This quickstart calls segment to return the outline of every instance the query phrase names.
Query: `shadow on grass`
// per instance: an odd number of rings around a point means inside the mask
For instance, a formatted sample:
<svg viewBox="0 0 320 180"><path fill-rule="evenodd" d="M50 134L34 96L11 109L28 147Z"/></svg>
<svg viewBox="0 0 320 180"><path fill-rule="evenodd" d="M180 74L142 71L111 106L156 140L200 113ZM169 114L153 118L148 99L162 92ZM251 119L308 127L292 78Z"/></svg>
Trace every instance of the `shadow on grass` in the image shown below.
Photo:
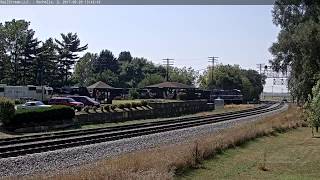
<svg viewBox="0 0 320 180"><path fill-rule="evenodd" d="M263 138L275 137L279 136L279 135L287 132L290 130L283 130L281 131L277 131L279 132L274 131L265 135L260 136L250 139L249 139L244 142L240 144L235 146L231 145L227 148L222 150L220 150L205 158L204 162L203 161L199 166L195 167L191 167L185 168L180 170L175 173L176 174L175 179L185 178L189 178L193 177L193 174L196 173L196 170L203 169L210 169L203 164L207 161L217 160L223 156L227 156L230 155L229 151L240 151L247 148L251 145L255 143L261 142Z"/></svg>

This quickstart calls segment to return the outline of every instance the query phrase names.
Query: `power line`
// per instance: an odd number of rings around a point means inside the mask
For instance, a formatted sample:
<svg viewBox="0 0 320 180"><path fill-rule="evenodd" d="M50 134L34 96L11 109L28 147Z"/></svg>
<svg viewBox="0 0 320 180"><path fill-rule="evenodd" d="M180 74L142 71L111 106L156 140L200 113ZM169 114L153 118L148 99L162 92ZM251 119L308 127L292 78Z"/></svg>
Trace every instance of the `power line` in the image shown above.
<svg viewBox="0 0 320 180"><path fill-rule="evenodd" d="M165 67L166 65L166 81L169 81L169 70L170 66L174 65L173 64L173 60L175 59L165 58L167 59L162 59L164 62Z"/></svg>

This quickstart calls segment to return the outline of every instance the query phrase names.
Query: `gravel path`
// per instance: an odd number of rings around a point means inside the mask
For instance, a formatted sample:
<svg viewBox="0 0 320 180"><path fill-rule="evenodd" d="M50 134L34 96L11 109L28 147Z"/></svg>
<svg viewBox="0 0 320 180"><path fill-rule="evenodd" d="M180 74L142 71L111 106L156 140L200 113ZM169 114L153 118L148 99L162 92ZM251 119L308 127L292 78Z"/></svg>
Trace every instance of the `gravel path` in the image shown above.
<svg viewBox="0 0 320 180"><path fill-rule="evenodd" d="M179 130L132 138L96 144L73 148L29 155L18 157L4 159L0 159L0 177L7 176L25 175L43 172L53 172L58 173L62 170L68 168L77 167L81 165L94 162L102 158L104 158L138 150L155 147L160 145L169 144L175 144L185 142L189 139L193 138L197 136L205 135L216 132L220 129L228 128L236 125L242 123L256 121L264 117L285 111L289 107L286 105L275 112L264 113L266 114L252 116L248 118L241 118L225 122L221 122L214 124L206 125Z"/></svg>

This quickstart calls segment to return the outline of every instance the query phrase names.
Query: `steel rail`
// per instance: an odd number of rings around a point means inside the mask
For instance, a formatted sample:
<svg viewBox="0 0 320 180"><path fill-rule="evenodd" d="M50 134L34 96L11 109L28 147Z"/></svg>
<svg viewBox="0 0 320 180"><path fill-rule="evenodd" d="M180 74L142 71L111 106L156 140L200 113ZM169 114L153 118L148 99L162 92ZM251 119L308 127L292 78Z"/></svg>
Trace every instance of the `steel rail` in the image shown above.
<svg viewBox="0 0 320 180"><path fill-rule="evenodd" d="M246 112L235 114L231 114L223 116L204 118L206 119L200 118L192 121L178 122L154 126L149 126L131 129L107 132L77 137L67 137L64 139L55 139L48 141L36 141L31 143L23 144L17 144L10 146L4 146L0 147L0 158L14 157L23 155L43 152L50 151L72 147L97 143L117 140L121 139L134 137L151 134L192 127L213 123L235 119L257 115L264 113L273 111L279 109L284 105L280 104L274 107L262 109Z"/></svg>
<svg viewBox="0 0 320 180"><path fill-rule="evenodd" d="M71 136L78 136L91 134L115 131L124 130L135 128L143 127L160 125L178 122L186 121L190 121L198 119L210 118L215 117L229 115L236 114L253 111L268 108L273 105L271 104L266 104L268 105L264 105L254 108L252 108L244 110L229 112L217 114L197 116L172 118L173 119L152 122L148 122L135 124L118 126L110 127L94 128L90 129L74 130L57 132L49 133L34 135L23 136L10 138L6 138L0 139L0 147L3 146L12 144L23 143L31 142L33 141L48 140L56 138L61 138Z"/></svg>

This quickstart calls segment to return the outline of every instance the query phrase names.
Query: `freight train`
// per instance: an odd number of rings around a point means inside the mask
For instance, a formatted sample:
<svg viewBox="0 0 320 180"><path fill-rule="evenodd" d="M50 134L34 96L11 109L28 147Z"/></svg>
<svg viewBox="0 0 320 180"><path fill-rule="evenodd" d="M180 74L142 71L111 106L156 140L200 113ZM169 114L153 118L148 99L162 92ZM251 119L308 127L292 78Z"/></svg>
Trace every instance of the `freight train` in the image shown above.
<svg viewBox="0 0 320 180"><path fill-rule="evenodd" d="M240 104L243 103L243 96L240 90L235 89L229 90L216 89L210 90L197 89L187 90L177 90L174 92L169 91L165 93L157 93L156 91L148 89L136 89L137 93L137 98L142 99L163 99L161 98L170 99L178 99L182 97L184 98L183 100L208 99L208 102L214 102L215 99L223 99L226 104L232 103L236 104ZM110 94L113 100L114 99L119 99L128 98L130 89L126 88L116 88L118 89L114 89L110 90ZM74 94L86 96L90 96L85 89L87 88L82 88L82 90L78 88L70 88L70 90L68 91L63 91L63 93L59 92L59 94L70 94L74 95ZM57 93L56 91L53 92ZM183 96L180 95L183 94Z"/></svg>
<svg viewBox="0 0 320 180"><path fill-rule="evenodd" d="M166 98L179 99L185 100L206 99L210 102L214 102L215 99L223 99L226 104L231 103L238 104L243 103L243 96L240 90L235 89L231 90L220 90L222 89L205 90L196 88L191 90L175 90L175 92L165 92L166 96L163 97L149 89L136 89L138 94L136 98L143 99L153 99ZM34 86L30 85L26 86L9 86L0 84L0 96L7 97L13 99L32 99L46 101L50 99L54 94L62 96L67 95L75 95L90 96L90 95L85 87L80 88L76 87L53 89L47 86ZM129 89L116 88L110 91L111 99L120 98L120 99L129 97Z"/></svg>
<svg viewBox="0 0 320 180"><path fill-rule="evenodd" d="M243 96L240 90L235 89L231 90L218 90L216 89L211 91L209 101L212 102L216 99L219 99L217 98L223 99L225 103L230 103L239 104L243 103Z"/></svg>

